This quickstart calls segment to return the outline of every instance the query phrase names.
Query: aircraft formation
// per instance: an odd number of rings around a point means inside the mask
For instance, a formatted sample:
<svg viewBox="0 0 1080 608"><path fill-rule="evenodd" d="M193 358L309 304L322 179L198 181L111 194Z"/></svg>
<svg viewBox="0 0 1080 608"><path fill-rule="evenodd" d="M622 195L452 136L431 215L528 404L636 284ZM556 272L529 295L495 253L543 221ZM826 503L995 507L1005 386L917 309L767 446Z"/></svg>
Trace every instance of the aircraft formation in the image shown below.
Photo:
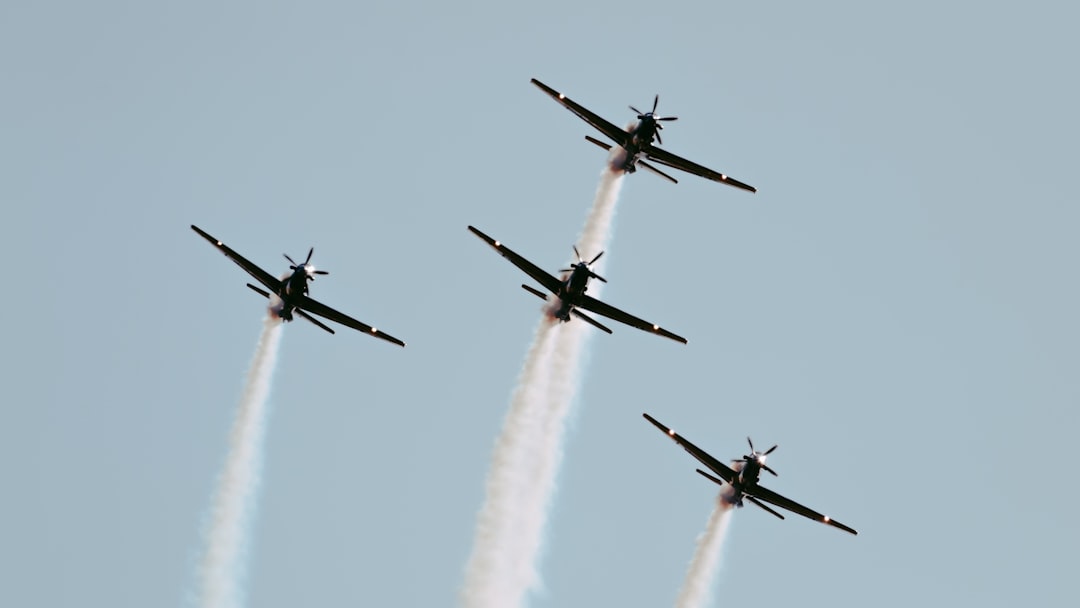
<svg viewBox="0 0 1080 608"><path fill-rule="evenodd" d="M552 274L470 224L467 229L536 282L541 288L522 283L523 289L547 302L545 313L552 322L563 323L578 319L608 334L614 331L590 315L595 315L685 344L686 338L587 294L590 281L608 282L592 268L605 252L585 251L585 256L574 246L576 262ZM532 79L532 84L601 133L611 144L587 135L585 139L609 152L609 169L615 173L633 173L640 167L674 183L676 179L659 169L657 164L753 193L757 189L726 174L703 166L660 148L662 126L678 117L657 115L659 96L655 96L651 110L643 112L630 105L637 122L620 128L538 80ZM404 341L313 299L309 294L309 285L316 277L329 274L311 264L314 248L310 249L303 263L298 263L285 253L289 271L277 278L196 225L191 225L192 229L251 276L257 284L247 283L247 287L267 299L269 313L285 323L299 316L331 334L336 333L321 318L402 347ZM647 413L643 416L708 469L696 472L722 487L727 504L740 507L747 501L781 519L785 517L774 506L855 535L857 530L760 485L761 472L778 475L765 461L777 446L758 452L748 437L750 453L726 465Z"/></svg>

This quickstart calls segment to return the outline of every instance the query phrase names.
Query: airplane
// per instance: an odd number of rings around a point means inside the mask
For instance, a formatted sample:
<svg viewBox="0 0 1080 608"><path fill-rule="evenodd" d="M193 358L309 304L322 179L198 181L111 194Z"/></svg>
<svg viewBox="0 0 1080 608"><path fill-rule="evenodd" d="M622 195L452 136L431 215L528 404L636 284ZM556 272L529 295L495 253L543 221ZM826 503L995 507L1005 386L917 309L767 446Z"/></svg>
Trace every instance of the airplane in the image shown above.
<svg viewBox="0 0 1080 608"><path fill-rule="evenodd" d="M209 242L269 290L264 290L250 283L246 285L257 293L269 299L271 313L285 321L292 321L294 313L334 335L335 331L311 315L316 315L398 345L404 347L405 343L398 339L314 300L308 296L309 291L308 282L314 280L316 275L328 275L326 270L316 270L310 262L313 252L311 248L303 264L298 264L285 253L284 256L290 264L291 273L284 274L281 279L277 279L195 225L191 225L192 229Z"/></svg>
<svg viewBox="0 0 1080 608"><path fill-rule="evenodd" d="M638 165L676 184L676 179L643 160L646 159L711 180L753 192L757 189L725 174L717 172L661 149L653 144L653 140L662 145L661 133L662 123L677 120L675 116L656 116L658 94L654 99L653 109L649 112L642 112L630 105L631 110L637 115L638 123L621 129L533 77L531 82L569 110L598 130L624 150L612 160L612 169L634 173ZM587 135L586 140L609 151L613 146Z"/></svg>
<svg viewBox="0 0 1080 608"><path fill-rule="evenodd" d="M734 491L733 501L739 508L743 506L743 498L779 518L784 519L783 515L765 505L765 502L808 518L837 528L854 535L858 534L856 530L759 485L759 476L762 469L777 477L777 473L766 464L766 457L779 446L775 445L763 452L756 451L748 436L751 453L743 456L742 461L734 461L732 467L727 466L655 419L645 412L644 417L716 474L719 478L699 469L697 473L722 486L728 484Z"/></svg>
<svg viewBox="0 0 1080 608"><path fill-rule="evenodd" d="M574 249L578 262L559 272L569 274L560 279L544 271L504 245L471 225L467 228L491 246L498 252L556 296L559 300L559 307L548 311L552 316L563 322L570 321L570 314L609 334L613 331L579 310L581 308L614 320L686 344L687 340L656 325L643 320L613 307L585 294L588 281L594 278L606 283L606 279L595 273L590 267L594 263L603 255L603 251L587 262L582 259L575 245ZM522 288L542 299L547 300L548 295L537 289L522 283Z"/></svg>

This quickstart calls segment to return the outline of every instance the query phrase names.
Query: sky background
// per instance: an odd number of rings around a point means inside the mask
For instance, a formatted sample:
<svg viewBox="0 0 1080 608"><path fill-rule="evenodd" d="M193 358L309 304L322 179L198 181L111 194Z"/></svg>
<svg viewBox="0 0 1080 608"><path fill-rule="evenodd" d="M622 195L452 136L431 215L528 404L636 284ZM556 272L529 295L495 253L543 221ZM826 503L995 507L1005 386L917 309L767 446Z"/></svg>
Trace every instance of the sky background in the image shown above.
<svg viewBox="0 0 1080 608"><path fill-rule="evenodd" d="M593 338L552 512L536 606L671 606L717 492L693 471L697 463L640 417L645 410L721 459L743 455L748 433L762 448L779 442L769 487L860 529L858 538L794 517L782 522L751 507L733 514L715 605L1074 605L1078 541L1075 437L1080 403L1075 170L1078 154L1077 8L1065 2L589 2L465 2L33 2L0 5L0 205L0 239L11 297L0 353L0 604L11 606L183 606L192 592L204 521L264 311L242 272L187 228L196 223L275 275L314 244L316 265L333 273L313 285L313 296L409 342L405 350L346 330L332 337L301 321L286 327L272 392L264 477L247 587L251 606L455 606L493 444L539 313L539 301L517 287L526 277L465 230L472 223L548 270L566 264L592 199L606 155L582 139L593 130L528 83L534 76L619 125L660 92L660 112L681 117L664 131L665 148L760 188L754 195L686 175L675 186L643 171L626 178L605 263L604 300L689 338L686 347L625 327Z"/></svg>

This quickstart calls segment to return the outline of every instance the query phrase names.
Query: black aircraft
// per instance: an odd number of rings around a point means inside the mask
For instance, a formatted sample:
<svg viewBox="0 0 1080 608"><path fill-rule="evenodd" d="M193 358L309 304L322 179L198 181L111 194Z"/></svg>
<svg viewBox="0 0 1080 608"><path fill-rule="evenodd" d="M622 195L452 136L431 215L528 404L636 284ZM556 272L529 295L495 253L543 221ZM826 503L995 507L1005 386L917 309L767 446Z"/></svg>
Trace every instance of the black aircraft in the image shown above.
<svg viewBox="0 0 1080 608"><path fill-rule="evenodd" d="M284 321L292 321L294 313L332 334L335 331L312 316L317 315L357 330L404 347L404 342L327 306L308 297L308 282L314 280L316 275L327 275L327 271L317 270L309 263L313 253L313 247L309 252L303 264L298 264L285 254L292 272L277 279L195 225L191 225L192 229L216 247L223 253L269 290L269 292L249 283L246 286L270 300L270 311Z"/></svg>
<svg viewBox="0 0 1080 608"><path fill-rule="evenodd" d="M784 519L783 515L765 505L763 501L803 516L857 535L857 531L824 515L780 495L758 484L760 471L764 470L776 476L776 472L766 465L766 457L779 446L775 445L763 452L756 451L748 436L751 453L743 456L742 460L733 462L733 467L729 467L645 413L644 417L666 434L698 460L720 477L718 478L697 468L699 474L720 485L730 484L734 491L733 501L737 506L742 507L744 498L779 518Z"/></svg>
<svg viewBox="0 0 1080 608"><path fill-rule="evenodd" d="M469 230L493 247L498 252L556 296L559 300L559 307L550 312L553 316L563 322L569 321L571 314L610 334L612 330L581 312L578 308L584 309L631 326L678 341L685 344L687 340L660 327L615 308L585 294L589 279L595 278L603 282L608 282L589 268L604 254L599 252L590 262L583 261L576 247L573 247L579 262L559 272L568 274L565 279L560 279L544 271L507 247L472 226L468 226ZM521 287L542 299L546 300L548 295L523 283Z"/></svg>
<svg viewBox="0 0 1080 608"><path fill-rule="evenodd" d="M714 181L726 184L752 192L756 189L729 176L709 169L661 149L653 144L653 140L662 145L660 133L663 122L678 120L673 116L656 116L658 94L654 99L653 109L648 112L642 112L630 105L631 110L637 115L638 123L622 129L607 121L555 90L534 78L531 82L572 112L594 127L622 148L623 152L613 159L612 168L632 174L638 165L676 184L676 179L646 162L643 158ZM587 135L585 139L609 151L612 146Z"/></svg>

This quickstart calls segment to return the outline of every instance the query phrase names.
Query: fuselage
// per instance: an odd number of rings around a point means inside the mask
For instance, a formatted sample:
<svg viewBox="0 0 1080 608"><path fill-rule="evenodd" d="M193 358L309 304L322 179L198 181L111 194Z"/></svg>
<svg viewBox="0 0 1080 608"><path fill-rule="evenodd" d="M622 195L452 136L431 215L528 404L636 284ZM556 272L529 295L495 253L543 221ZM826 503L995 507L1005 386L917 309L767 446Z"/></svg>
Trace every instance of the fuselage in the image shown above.
<svg viewBox="0 0 1080 608"><path fill-rule="evenodd" d="M561 286L560 291L556 294L560 301L559 307L551 314L564 322L570 320L570 313L585 294L590 276L589 269L582 263L573 265L573 268Z"/></svg>
<svg viewBox="0 0 1080 608"><path fill-rule="evenodd" d="M657 124L651 115L647 115L635 124L629 125L626 130L630 133L630 137L622 148L622 153L617 152L612 160L612 164L616 169L620 169L629 173L636 171L638 158L644 149L654 141L657 129Z"/></svg>
<svg viewBox="0 0 1080 608"><path fill-rule="evenodd" d="M741 507L743 497L748 494L753 495L752 489L757 485L764 462L764 457L754 454L747 458L734 462L732 468L737 473L730 483L732 491L730 496L725 496L725 500L731 504Z"/></svg>
<svg viewBox="0 0 1080 608"><path fill-rule="evenodd" d="M299 296L308 294L308 281L312 278L307 266L298 266L295 270L280 277L281 283L280 289L269 298L269 311L285 321L293 321L293 311L297 308L296 303Z"/></svg>

